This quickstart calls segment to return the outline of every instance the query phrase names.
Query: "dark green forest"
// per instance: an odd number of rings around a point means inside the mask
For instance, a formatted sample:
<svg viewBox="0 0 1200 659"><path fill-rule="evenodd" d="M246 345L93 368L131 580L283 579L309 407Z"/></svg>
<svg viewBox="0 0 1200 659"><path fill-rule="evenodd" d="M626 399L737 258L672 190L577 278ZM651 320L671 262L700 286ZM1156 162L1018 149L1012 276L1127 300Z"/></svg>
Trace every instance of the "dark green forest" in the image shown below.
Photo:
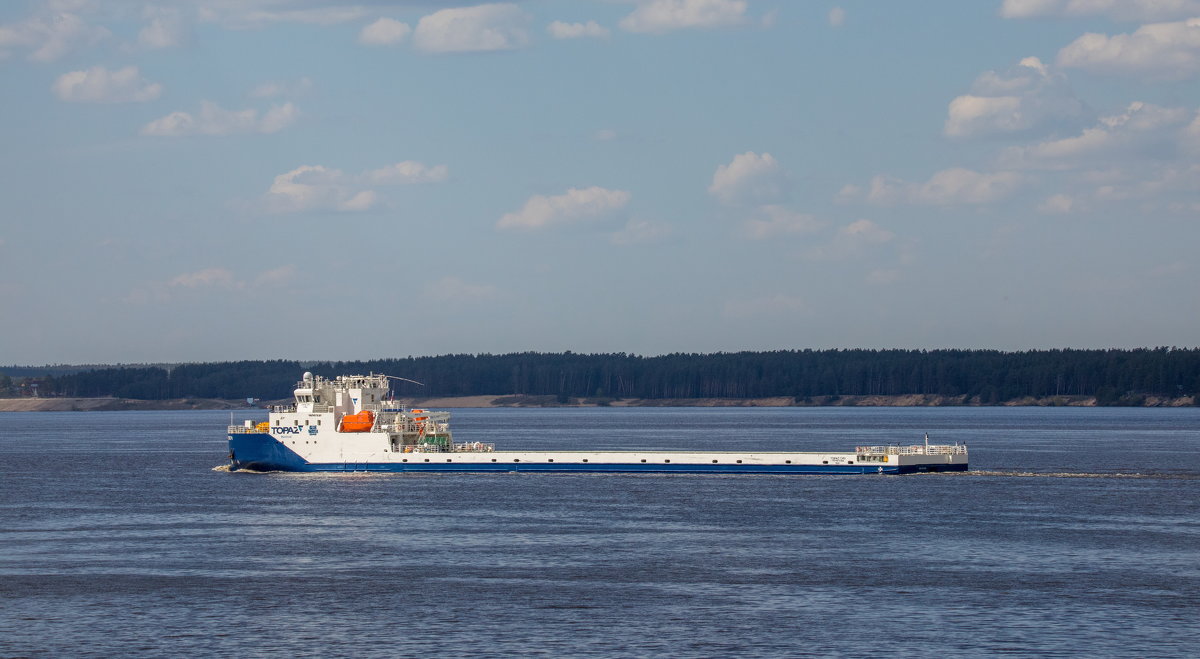
<svg viewBox="0 0 1200 659"><path fill-rule="evenodd" d="M799 404L821 397L924 394L966 398L978 404L994 404L1025 397L1078 396L1096 397L1099 404L1141 404L1146 396L1176 397L1200 394L1200 349L1155 348L1111 350L1044 350L1009 352L986 350L801 350L701 354L683 353L654 356L560 353L466 354L343 362L249 361L142 366L43 367L0 368L0 396L116 397L155 400L180 398L287 399L304 370L327 376L373 372L417 380L425 386L397 382L396 394L405 398L480 395L551 395L564 402L570 398L613 399L733 398L794 397Z"/></svg>

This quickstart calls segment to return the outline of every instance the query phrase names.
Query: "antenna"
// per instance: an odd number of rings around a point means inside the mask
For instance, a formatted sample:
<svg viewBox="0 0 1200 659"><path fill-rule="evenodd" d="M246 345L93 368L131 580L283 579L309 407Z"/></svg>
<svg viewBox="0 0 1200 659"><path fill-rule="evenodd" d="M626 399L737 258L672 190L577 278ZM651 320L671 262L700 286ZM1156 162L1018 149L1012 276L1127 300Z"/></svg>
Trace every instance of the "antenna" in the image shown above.
<svg viewBox="0 0 1200 659"><path fill-rule="evenodd" d="M426 386L425 384L417 381L401 377L386 375L384 377L391 379L404 381L422 386Z"/></svg>

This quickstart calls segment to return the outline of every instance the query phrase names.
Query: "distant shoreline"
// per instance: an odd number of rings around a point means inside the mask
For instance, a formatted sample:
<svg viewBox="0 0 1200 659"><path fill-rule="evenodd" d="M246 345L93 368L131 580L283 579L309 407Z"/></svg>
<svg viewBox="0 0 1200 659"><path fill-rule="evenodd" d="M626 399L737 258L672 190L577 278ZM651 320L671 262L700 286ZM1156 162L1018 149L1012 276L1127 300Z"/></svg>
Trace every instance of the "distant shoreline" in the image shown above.
<svg viewBox="0 0 1200 659"><path fill-rule="evenodd" d="M510 395L488 395L404 400L406 406L436 408L568 407L1014 407L1096 407L1096 398L1087 396L1026 397L984 405L976 398L913 394L890 396L823 396L800 400L790 397L778 397L743 399L723 398L607 399L572 398L563 403L555 396ZM0 398L0 412L71 411L252 410L261 406L248 406L243 399L232 400L197 398L150 400L115 398L24 398ZM1188 407L1196 404L1192 397L1173 398L1146 396L1137 404L1121 405L1127 407ZM285 405L291 401L267 401Z"/></svg>

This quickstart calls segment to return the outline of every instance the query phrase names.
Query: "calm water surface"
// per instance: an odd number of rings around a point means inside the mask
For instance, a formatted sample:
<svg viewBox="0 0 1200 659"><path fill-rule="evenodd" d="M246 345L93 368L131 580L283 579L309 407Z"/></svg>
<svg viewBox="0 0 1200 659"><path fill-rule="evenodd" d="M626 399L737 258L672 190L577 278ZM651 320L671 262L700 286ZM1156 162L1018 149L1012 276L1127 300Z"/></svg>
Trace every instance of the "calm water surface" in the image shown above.
<svg viewBox="0 0 1200 659"><path fill-rule="evenodd" d="M680 409L515 409L454 411L456 439L529 449L615 448L847 450L857 444L916 443L927 430L934 441L970 443L972 474L839 476L516 474L480 475L255 474L222 472L228 412L0 413L0 656L461 656L469 654L567 656L978 656L1197 656L1200 639L1200 409Z"/></svg>

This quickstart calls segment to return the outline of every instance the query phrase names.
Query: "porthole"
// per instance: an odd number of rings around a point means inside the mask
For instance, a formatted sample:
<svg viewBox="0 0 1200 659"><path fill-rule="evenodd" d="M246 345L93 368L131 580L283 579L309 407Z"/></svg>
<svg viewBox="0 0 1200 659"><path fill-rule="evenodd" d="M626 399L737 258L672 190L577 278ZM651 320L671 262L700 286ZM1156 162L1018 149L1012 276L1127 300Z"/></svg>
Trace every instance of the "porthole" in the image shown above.
<svg viewBox="0 0 1200 659"><path fill-rule="evenodd" d="M848 464L854 464L854 462L852 461L848 461L847 465Z"/></svg>
<svg viewBox="0 0 1200 659"><path fill-rule="evenodd" d="M712 460L713 465L718 463L718 460Z"/></svg>
<svg viewBox="0 0 1200 659"><path fill-rule="evenodd" d="M548 459L548 462L553 463L554 461L554 459Z"/></svg>
<svg viewBox="0 0 1200 659"><path fill-rule="evenodd" d="M643 463L647 462L647 460L645 459L641 459L642 464Z"/></svg>
<svg viewBox="0 0 1200 659"><path fill-rule="evenodd" d="M403 462L407 463L409 461L406 459L402 459L402 463Z"/></svg>
<svg viewBox="0 0 1200 659"><path fill-rule="evenodd" d="M430 459L424 459L424 462L428 463L429 461L430 463Z"/></svg>
<svg viewBox="0 0 1200 659"><path fill-rule="evenodd" d="M446 459L447 464L448 463L452 462L452 459L448 459L450 458Z"/></svg>
<svg viewBox="0 0 1200 659"><path fill-rule="evenodd" d="M582 459L582 462L587 463L588 461L588 459L584 458L586 459Z"/></svg>
<svg viewBox="0 0 1200 659"><path fill-rule="evenodd" d="M743 463L742 462L742 461L743 460L739 459L735 461L739 464Z"/></svg>
<svg viewBox="0 0 1200 659"><path fill-rule="evenodd" d="M822 464L828 464L828 461L823 461Z"/></svg>
<svg viewBox="0 0 1200 659"><path fill-rule="evenodd" d="M667 459L663 462L668 463L670 463L670 461L671 460Z"/></svg>
<svg viewBox="0 0 1200 659"><path fill-rule="evenodd" d="M495 458L491 459L491 460L493 463L497 462L497 459L493 459Z"/></svg>
<svg viewBox="0 0 1200 659"><path fill-rule="evenodd" d="M512 460L515 462L519 462L521 460L517 459Z"/></svg>
<svg viewBox="0 0 1200 659"><path fill-rule="evenodd" d="M792 462L791 460L787 460L786 459L785 464L791 464Z"/></svg>

